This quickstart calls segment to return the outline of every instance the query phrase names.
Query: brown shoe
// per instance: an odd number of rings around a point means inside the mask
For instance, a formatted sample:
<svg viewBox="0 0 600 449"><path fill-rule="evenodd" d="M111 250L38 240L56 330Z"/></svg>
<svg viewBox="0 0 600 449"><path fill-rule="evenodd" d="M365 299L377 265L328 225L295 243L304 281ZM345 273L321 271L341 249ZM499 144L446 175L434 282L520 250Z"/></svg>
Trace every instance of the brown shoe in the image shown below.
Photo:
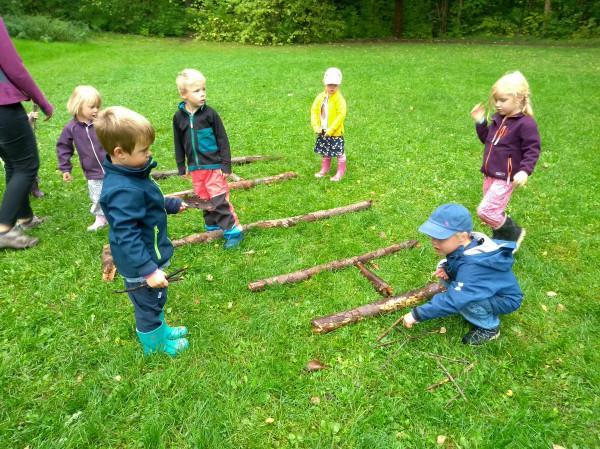
<svg viewBox="0 0 600 449"><path fill-rule="evenodd" d="M34 246L40 241L36 238L24 234L18 229L15 227L9 231L3 234L0 234L0 248L26 249Z"/></svg>
<svg viewBox="0 0 600 449"><path fill-rule="evenodd" d="M15 226L18 230L23 231L33 229L39 226L43 223L44 223L46 219L34 215L32 218L24 222L17 223Z"/></svg>

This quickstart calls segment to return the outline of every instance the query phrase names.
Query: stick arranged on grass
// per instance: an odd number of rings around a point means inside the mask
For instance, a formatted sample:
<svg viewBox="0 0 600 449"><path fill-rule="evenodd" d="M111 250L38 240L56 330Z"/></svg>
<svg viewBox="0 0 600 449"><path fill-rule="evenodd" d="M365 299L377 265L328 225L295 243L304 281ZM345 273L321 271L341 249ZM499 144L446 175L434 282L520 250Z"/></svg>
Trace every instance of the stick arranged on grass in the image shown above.
<svg viewBox="0 0 600 449"><path fill-rule="evenodd" d="M384 299L379 301L361 306L357 308L327 316L320 317L316 318L311 321L313 332L321 334L327 333L349 324L358 322L365 318L393 312L420 303L445 290L443 286L437 283L431 283L421 288L410 291L403 294Z"/></svg>
<svg viewBox="0 0 600 449"><path fill-rule="evenodd" d="M414 240L410 240L402 243L396 244L367 253L359 256L355 256L347 259L337 260L309 268L290 273L277 276L252 282L248 286L251 291L259 291L263 289L268 285L294 283L303 281L323 271L333 271L342 268L354 265L358 262L365 262L385 255L392 254L401 250L417 246L418 242Z"/></svg>
<svg viewBox="0 0 600 449"><path fill-rule="evenodd" d="M356 265L360 272L364 276L369 280L379 294L385 297L389 297L393 294L393 290L391 286L386 282L374 273L367 268L363 263L359 262Z"/></svg>
<svg viewBox="0 0 600 449"><path fill-rule="evenodd" d="M426 388L426 391L432 391L441 386L449 382L450 381L450 377L446 376L446 377L438 382L435 383L430 385ZM455 377L455 379L456 379L471 370L475 365L475 363L470 363L470 364L466 366L460 374Z"/></svg>
<svg viewBox="0 0 600 449"><path fill-rule="evenodd" d="M445 374L447 377L453 384L465 401L468 401L462 389L458 384L454 378L446 368L439 360L440 359L435 359L436 363Z"/></svg>
<svg viewBox="0 0 600 449"><path fill-rule="evenodd" d="M247 180L243 180L229 183L229 187L231 190L242 189L248 189L261 184L270 184L298 177L297 173L293 172L284 172L284 173L272 176ZM189 190L175 192L165 195L167 197L175 197L182 198L188 203L188 198L192 196L194 192L192 188Z"/></svg>
<svg viewBox="0 0 600 449"><path fill-rule="evenodd" d="M265 156L257 155L255 156L248 156L234 157L230 160L232 165L240 165L260 161L277 160L281 159L281 156ZM163 171L155 171L150 175L155 179L161 179L179 175L178 170L165 170Z"/></svg>
<svg viewBox="0 0 600 449"><path fill-rule="evenodd" d="M316 211L303 215L279 219L260 221L243 225L242 228L245 231L255 228L291 227L301 222L311 222L328 218L347 213L361 211L371 207L372 201L368 200L341 207L325 210ZM178 247L190 244L205 243L221 238L223 235L223 230L219 230L195 234L171 241L174 247ZM116 270L112 258L109 245L105 245L102 254L103 280L109 281L114 279Z"/></svg>

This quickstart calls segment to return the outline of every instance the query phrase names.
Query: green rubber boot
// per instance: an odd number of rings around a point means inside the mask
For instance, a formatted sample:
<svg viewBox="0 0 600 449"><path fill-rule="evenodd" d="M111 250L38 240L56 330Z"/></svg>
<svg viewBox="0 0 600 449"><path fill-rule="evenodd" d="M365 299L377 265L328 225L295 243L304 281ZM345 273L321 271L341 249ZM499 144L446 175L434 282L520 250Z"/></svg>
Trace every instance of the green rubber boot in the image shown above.
<svg viewBox="0 0 600 449"><path fill-rule="evenodd" d="M164 317L164 309L159 316L161 321L166 328L165 335L166 333L166 338L170 340L174 340L179 339L186 336L188 332L188 328L184 326L170 327L167 323Z"/></svg>
<svg viewBox="0 0 600 449"><path fill-rule="evenodd" d="M147 355L154 353L163 352L172 357L176 356L185 350L189 346L188 339L182 338L175 340L169 340L166 336L166 326L163 324L156 329L152 331L144 333L139 331L136 328L136 332L144 350L144 354Z"/></svg>

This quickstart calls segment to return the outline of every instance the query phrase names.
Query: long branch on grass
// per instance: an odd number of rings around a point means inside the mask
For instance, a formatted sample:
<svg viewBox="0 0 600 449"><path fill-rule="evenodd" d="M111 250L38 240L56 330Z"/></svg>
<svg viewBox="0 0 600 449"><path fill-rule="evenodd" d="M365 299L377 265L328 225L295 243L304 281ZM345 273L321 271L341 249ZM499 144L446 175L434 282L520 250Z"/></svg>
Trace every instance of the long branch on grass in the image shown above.
<svg viewBox="0 0 600 449"><path fill-rule="evenodd" d="M254 156L247 156L235 157L231 158L231 165L240 165L260 161L277 160L281 159L281 156L265 156L258 155ZM176 176L180 173L176 169L174 170L155 171L150 175L155 179L163 179L169 177Z"/></svg>
<svg viewBox="0 0 600 449"><path fill-rule="evenodd" d="M360 272L365 278L369 280L377 292L381 295L385 297L389 297L393 294L393 290L391 286L386 282L370 270L361 262L357 262L356 265Z"/></svg>
<svg viewBox="0 0 600 449"><path fill-rule="evenodd" d="M323 271L332 271L354 265L358 262L363 262L394 253L404 249L411 248L418 245L418 241L413 240L408 241L386 247L357 256L341 260L337 260L322 264L309 268L252 282L248 286L251 291L259 291L263 289L268 285L294 283L303 281Z"/></svg>
<svg viewBox="0 0 600 449"><path fill-rule="evenodd" d="M313 332L321 334L327 333L346 325L360 321L366 318L379 315L393 312L420 303L445 290L443 286L437 283L431 283L421 288L410 291L403 294L387 298L346 311L326 316L316 318L311 321Z"/></svg>
<svg viewBox="0 0 600 449"><path fill-rule="evenodd" d="M295 178L298 176L296 172L285 172L281 174L248 180L244 180L228 183L230 190L249 189L255 186L263 184L271 184ZM167 197L172 197L181 198L188 202L190 197L194 195L193 189L170 193L165 195Z"/></svg>
<svg viewBox="0 0 600 449"><path fill-rule="evenodd" d="M267 220L246 224L241 226L244 231L256 228L261 228L265 229L277 227L291 227L301 222L312 222L348 213L355 212L367 209L371 207L372 201L368 200L346 206L325 210L321 210L302 215L291 217L271 220ZM221 238L223 235L223 230L215 230L191 235L171 241L174 247L178 247L190 244L205 243ZM113 279L116 271L109 246L105 245L102 252L103 280L109 281Z"/></svg>

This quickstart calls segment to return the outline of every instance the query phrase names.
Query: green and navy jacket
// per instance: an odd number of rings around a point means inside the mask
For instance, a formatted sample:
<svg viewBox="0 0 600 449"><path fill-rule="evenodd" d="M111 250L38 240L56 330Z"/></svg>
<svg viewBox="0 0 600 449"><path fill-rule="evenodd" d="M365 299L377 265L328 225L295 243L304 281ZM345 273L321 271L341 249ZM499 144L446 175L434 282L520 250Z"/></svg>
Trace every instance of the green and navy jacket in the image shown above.
<svg viewBox="0 0 600 449"><path fill-rule="evenodd" d="M185 107L185 102L181 102L173 118L173 124L175 155L179 174L183 175L186 171L186 159L188 171L201 170L221 170L227 174L231 173L231 158L229 141L222 121L217 112L205 104L193 114L189 113Z"/></svg>
<svg viewBox="0 0 600 449"><path fill-rule="evenodd" d="M103 164L105 175L100 200L100 205L109 223L109 239L112 256L119 273L125 278L132 279L143 277L152 273L158 268L167 264L173 253L173 246L167 235L167 213L177 213L181 205L181 199L164 197L157 183L150 176L150 172L158 164L151 159L144 167L139 169L113 164L108 154Z"/></svg>

